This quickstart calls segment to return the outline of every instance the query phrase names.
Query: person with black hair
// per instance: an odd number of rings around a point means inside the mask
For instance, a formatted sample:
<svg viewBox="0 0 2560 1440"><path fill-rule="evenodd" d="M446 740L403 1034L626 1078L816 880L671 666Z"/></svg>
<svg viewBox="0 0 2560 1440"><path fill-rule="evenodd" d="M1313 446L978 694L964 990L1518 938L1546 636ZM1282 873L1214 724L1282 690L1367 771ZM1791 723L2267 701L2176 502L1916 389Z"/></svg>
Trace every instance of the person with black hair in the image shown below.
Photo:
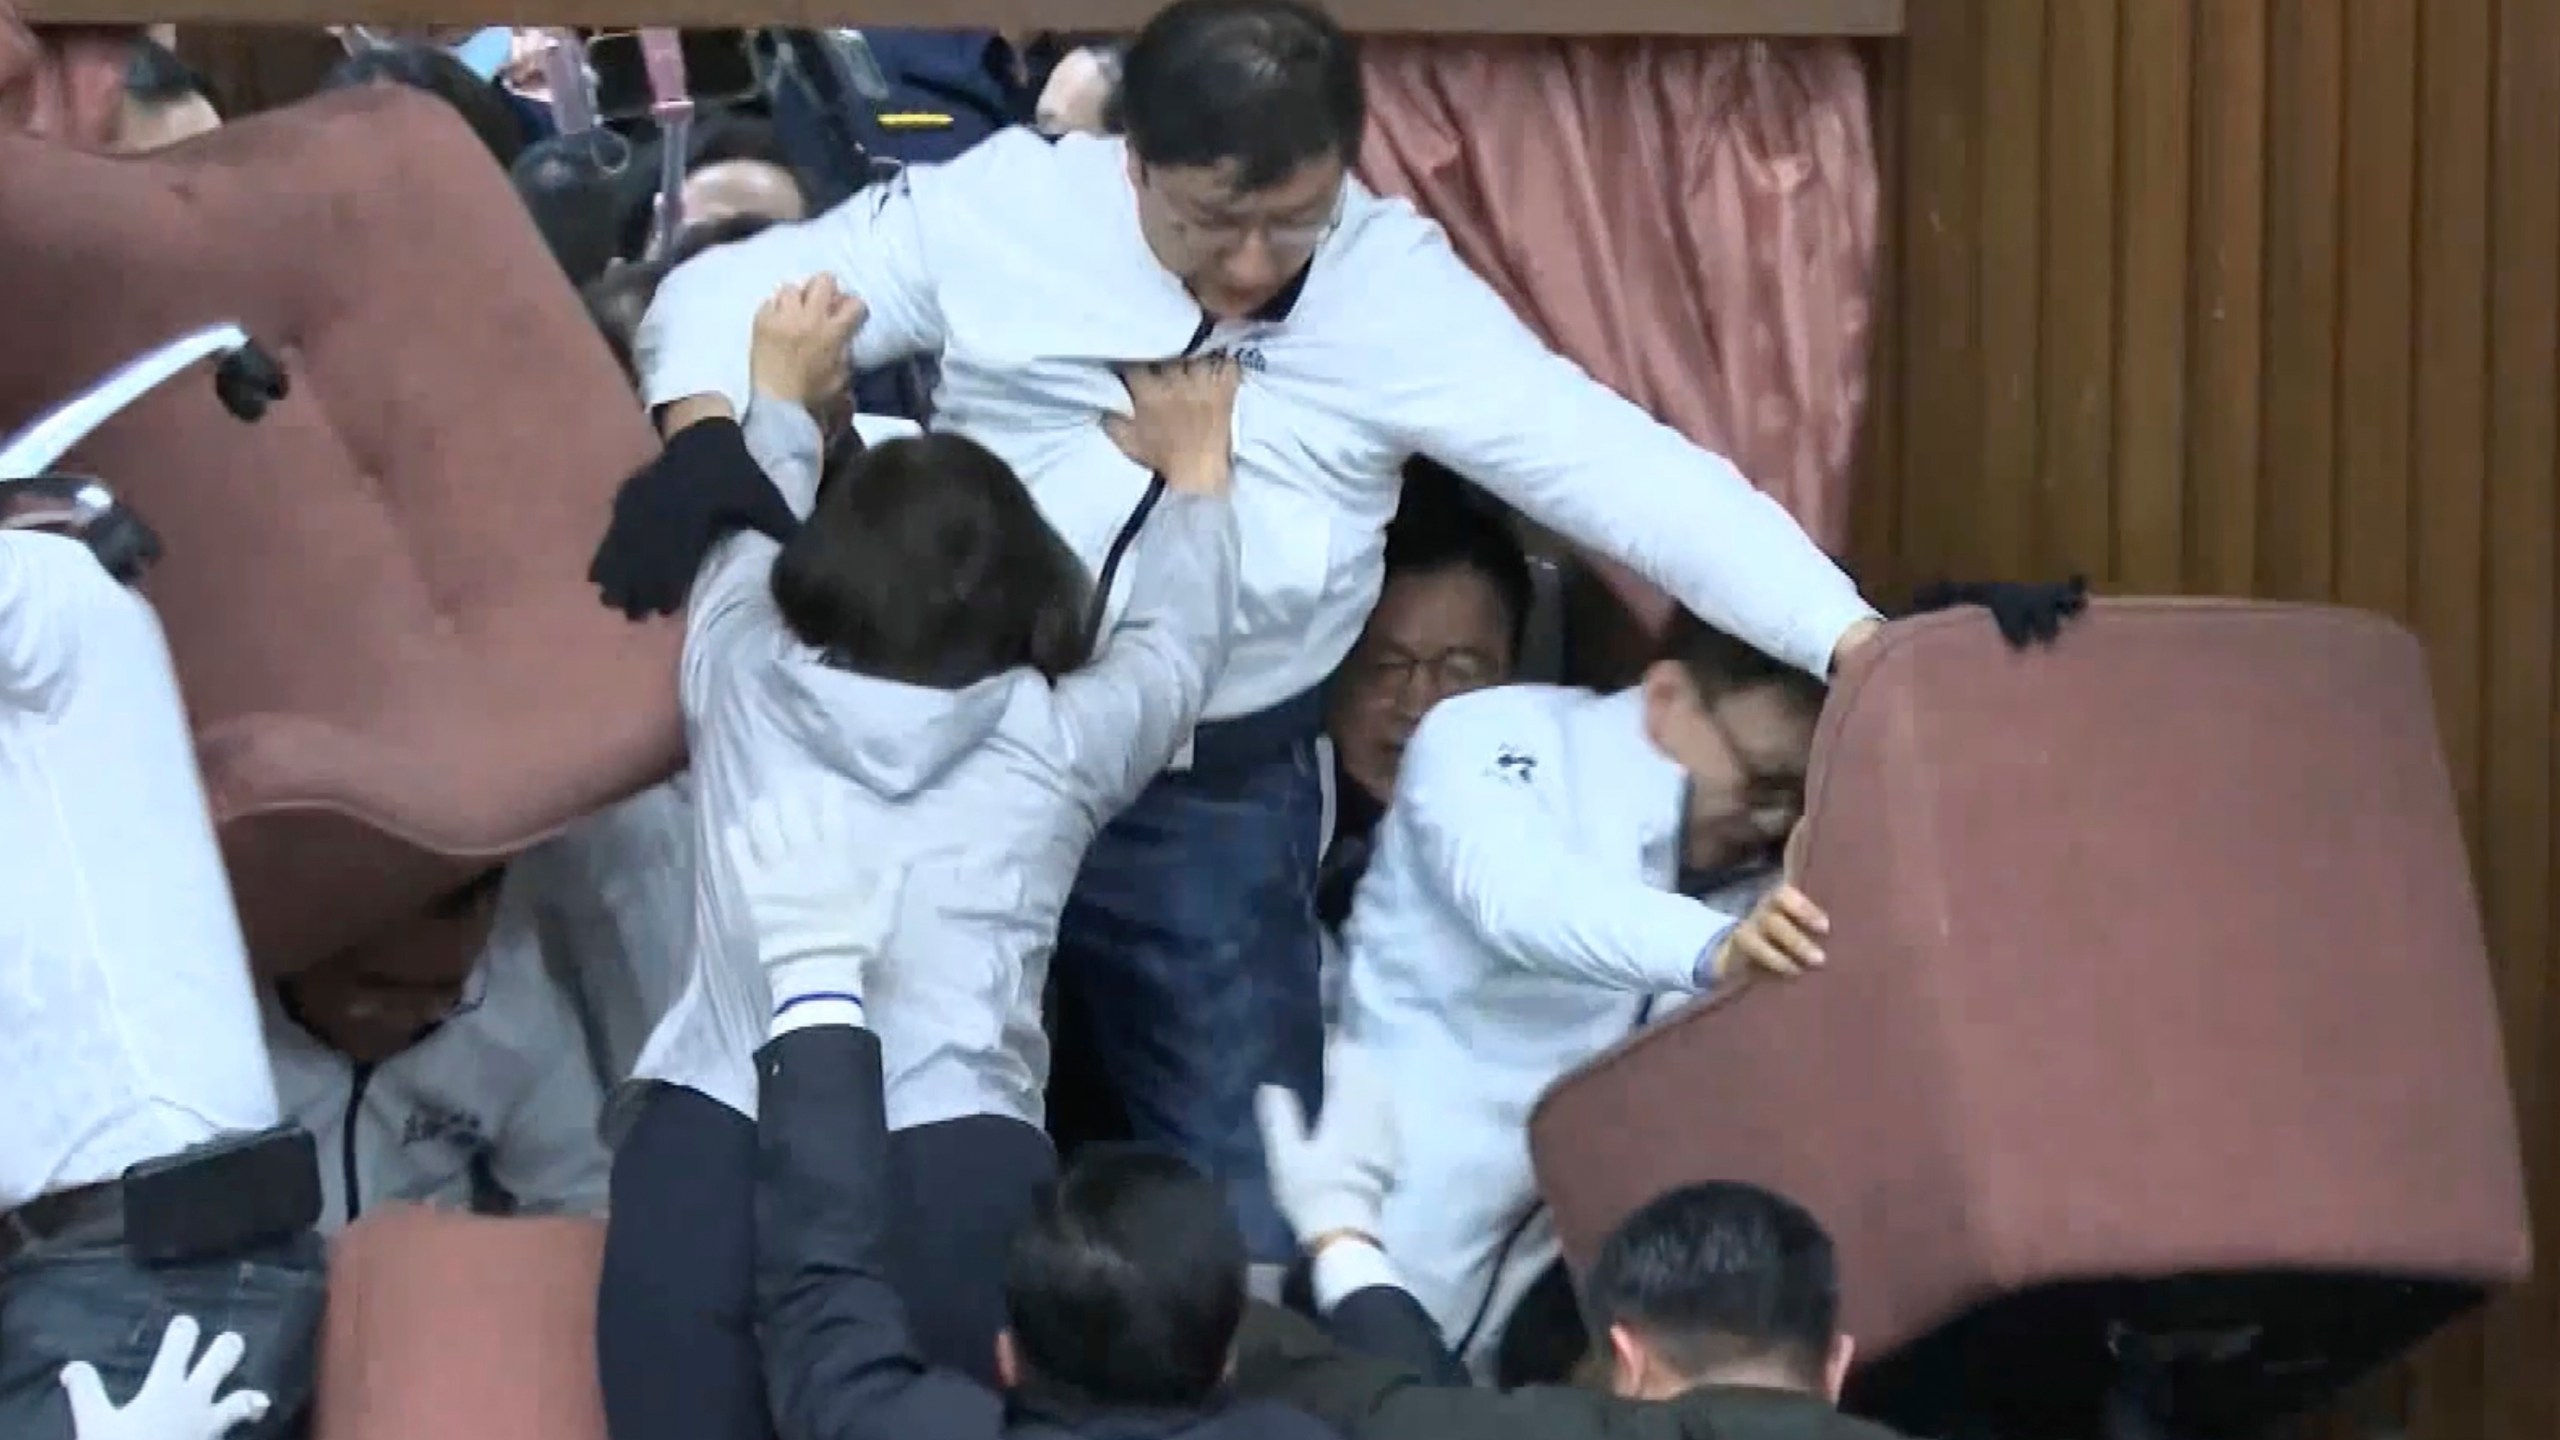
<svg viewBox="0 0 2560 1440"><path fill-rule="evenodd" d="M587 287L632 253L626 243L628 218L636 204L630 170L635 158L619 135L593 130L580 133L549 136L528 146L511 167L510 178L547 245L574 286ZM637 311L623 330L620 348L628 370L628 335L639 319Z"/></svg>
<svg viewBox="0 0 2560 1440"><path fill-rule="evenodd" d="M1798 814L1822 682L1684 614L1640 684L1612 695L1520 684L1458 697L1433 708L1406 747L1397 787L1347 927L1343 1034L1377 1057L1406 1125L1395 1193L1384 1206L1382 1238L1452 1346L1474 1363L1487 1363L1515 1304L1557 1256L1526 1154L1527 1113L1550 1083L1683 998L1714 989L1749 968L1785 975L1819 964L1823 914L1791 886L1772 884L1778 851Z"/></svg>
<svg viewBox="0 0 2560 1440"><path fill-rule="evenodd" d="M646 1099L615 1159L605 1308L663 1306L659 1277L700 1257L664 1258L674 1235L703 1235L707 1216L751 1233L751 1168L721 1162L754 1127L754 1052L769 1008L739 893L757 879L723 866L713 848L750 796L793 787L845 791L863 833L836 858L895 868L900 958L873 971L867 1002L886 1056L885 1106L924 1224L901 1236L893 1266L929 1355L969 1369L991 1365L1001 1297L976 1256L1009 1235L1055 1158L1041 1127L1048 1055L1039 1004L1060 909L1092 834L1161 767L1190 728L1227 648L1240 540L1227 493L1234 368L1212 360L1128 377L1136 407L1118 440L1169 479L1156 522L1130 558L1134 603L1115 625L1097 626L1091 579L1003 460L956 434L910 435L822 452L817 412L843 404L846 341L861 312L825 278L785 288L763 311L753 346L757 403L745 424L692 427L668 447L718 451L771 475L801 521L780 540L749 527L715 547L691 593L679 687L689 735L700 866L690 971L634 1070ZM608 1316L601 1330L608 1408L616 1436L758 1434L751 1357L652 1317Z"/></svg>
<svg viewBox="0 0 2560 1440"><path fill-rule="evenodd" d="M1631 568L1791 665L1820 676L1879 623L1856 589L1784 511L1721 459L1683 439L1548 350L1410 206L1374 196L1350 176L1366 117L1357 46L1331 16L1305 0L1173 0L1128 47L1120 89L1125 138L1005 131L946 164L914 167L817 218L703 256L667 278L636 346L646 399L667 432L752 409L740 344L756 304L779 282L826 273L871 309L853 358L863 368L939 353L936 428L980 441L1013 466L1119 608L1111 558L1151 524L1153 481L1094 422L1127 406L1114 367L1190 354L1231 354L1250 376L1234 439L1249 546L1233 656L1178 767L1150 786L1092 847L1060 936L1061 976L1087 993L1103 1060L1142 1137L1169 1145L1229 1185L1256 1256L1277 1265L1290 1249L1264 1185L1250 1092L1276 1078L1315 1098L1321 1083L1320 939L1311 904L1320 848L1322 685L1354 643L1379 592L1381 552L1404 461L1419 452L1455 468L1533 520Z"/></svg>
<svg viewBox="0 0 2560 1440"><path fill-rule="evenodd" d="M210 81L166 46L148 38L136 42L127 75L125 109L117 139L117 149L131 154L158 150L220 127L223 122L222 109Z"/></svg>
<svg viewBox="0 0 2560 1440"><path fill-rule="evenodd" d="M1376 1238L1381 1198L1390 1182L1376 1158L1397 1145L1379 1076L1346 1047L1321 1123L1310 1130L1290 1093L1272 1088L1259 1098L1280 1201L1310 1256L1312 1294L1328 1334L1268 1307L1254 1312L1239 1339L1235 1383L1238 1394L1294 1405L1361 1440L1895 1440L1893 1432L1836 1410L1856 1346L1840 1328L1840 1279L1833 1241L1815 1216L1784 1196L1748 1183L1708 1182L1668 1190L1629 1216L1605 1239L1579 1293L1596 1340L1578 1385L1533 1385L1499 1391L1469 1386L1426 1312L1404 1288L1397 1257Z"/></svg>
<svg viewBox="0 0 2560 1440"><path fill-rule="evenodd" d="M528 146L524 123L498 85L476 74L451 52L437 45L414 41L361 47L332 69L322 82L323 91L378 85L397 85L425 92L445 102L460 116L503 169L511 169Z"/></svg>
<svg viewBox="0 0 2560 1440"><path fill-rule="evenodd" d="M1335 763L1335 840L1366 837L1392 794L1401 753L1425 714L1442 699L1509 682L1522 652L1535 594L1525 548L1507 520L1448 469L1418 457L1406 465L1400 506L1386 533L1383 582L1377 604L1329 688L1327 730Z"/></svg>
<svg viewBox="0 0 2560 1440"><path fill-rule="evenodd" d="M897 1041L872 1029L875 1012L899 973L927 960L934 940L909 922L903 890L928 879L922 869L856 865L876 836L866 796L840 779L769 789L725 833L724 869L737 876L742 938L770 1001L756 1064L760 1093L755 1254L758 1324L776 1428L791 1440L995 1440L999 1437L1154 1436L1177 1440L1327 1440L1324 1426L1281 1405L1235 1401L1226 1391L1237 1329L1247 1308L1244 1244L1219 1188L1170 1155L1130 1147L1094 1150L1030 1193L1024 1222L989 1261L1002 1266L1003 1329L993 1338L995 1385L920 1361L911 1344L890 1246L892 1196L924 1180L904 1171L890 1143Z"/></svg>
<svg viewBox="0 0 2560 1440"><path fill-rule="evenodd" d="M1399 509L1386 534L1384 586L1360 638L1329 684L1326 734L1329 770L1327 839L1315 890L1316 913L1325 930L1324 1008L1329 1022L1339 1013L1340 933L1372 851L1376 826L1392 794L1403 749L1425 714L1442 699L1510 682L1521 657L1535 596L1527 553L1506 518L1446 468L1419 457L1407 463Z"/></svg>

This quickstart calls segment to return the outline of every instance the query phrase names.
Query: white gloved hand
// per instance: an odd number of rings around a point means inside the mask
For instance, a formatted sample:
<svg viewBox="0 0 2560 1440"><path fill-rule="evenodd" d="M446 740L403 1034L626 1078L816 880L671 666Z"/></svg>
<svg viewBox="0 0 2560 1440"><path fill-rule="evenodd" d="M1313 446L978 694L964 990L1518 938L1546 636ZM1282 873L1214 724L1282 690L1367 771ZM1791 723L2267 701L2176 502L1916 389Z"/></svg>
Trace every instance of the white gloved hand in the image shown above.
<svg viewBox="0 0 2560 1440"><path fill-rule="evenodd" d="M1327 1052L1325 1101L1317 1125L1310 1129L1296 1094L1282 1086L1262 1086L1256 1094L1256 1108L1275 1203L1303 1245L1313 1247L1325 1237L1349 1233L1375 1238L1387 1193L1393 1184L1398 1152L1393 1099L1382 1073L1361 1047L1338 1039Z"/></svg>
<svg viewBox="0 0 2560 1440"><path fill-rule="evenodd" d="M904 868L865 863L861 856L884 839L876 824L867 826L848 783L828 778L761 800L727 831L724 842L755 937L756 951L777 1011L798 999L834 993L860 999L870 966L884 954L895 927Z"/></svg>
<svg viewBox="0 0 2560 1440"><path fill-rule="evenodd" d="M240 1335L227 1332L215 1338L190 1370L200 1330L196 1320L183 1314L171 1320L149 1372L137 1393L122 1408L110 1403L97 1370L85 1361L64 1366L59 1378L69 1400L77 1440L220 1440L236 1427L263 1418L271 1403L263 1392L240 1389L218 1399L216 1394L233 1373L246 1351Z"/></svg>

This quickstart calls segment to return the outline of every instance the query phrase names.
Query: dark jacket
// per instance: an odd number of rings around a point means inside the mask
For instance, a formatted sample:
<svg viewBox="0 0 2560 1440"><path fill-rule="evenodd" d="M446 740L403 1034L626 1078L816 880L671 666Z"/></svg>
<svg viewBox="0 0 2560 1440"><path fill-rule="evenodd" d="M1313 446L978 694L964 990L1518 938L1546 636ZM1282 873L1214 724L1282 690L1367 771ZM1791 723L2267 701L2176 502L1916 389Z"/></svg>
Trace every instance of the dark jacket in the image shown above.
<svg viewBox="0 0 2560 1440"><path fill-rule="evenodd" d="M1238 1394L1291 1405L1335 1426L1350 1440L1900 1440L1891 1430L1843 1415L1816 1396L1736 1387L1705 1387L1666 1401L1639 1401L1571 1387L1532 1387L1505 1392L1467 1387L1420 1304L1400 1290L1374 1286L1345 1299L1333 1312L1334 1340L1297 1315L1274 1307L1254 1306L1239 1337L1236 1382Z"/></svg>
<svg viewBox="0 0 2560 1440"><path fill-rule="evenodd" d="M883 1274L892 1189L879 1043L866 1029L840 1025L811 1027L777 1039L757 1054L761 1101L757 1187L756 1281L758 1325L770 1404L780 1440L1266 1440L1334 1440L1324 1426L1278 1404L1243 1402L1197 1411L1145 1413L1099 1412L1018 1395L1010 1401L957 1372L928 1367L915 1353L902 1304Z"/></svg>

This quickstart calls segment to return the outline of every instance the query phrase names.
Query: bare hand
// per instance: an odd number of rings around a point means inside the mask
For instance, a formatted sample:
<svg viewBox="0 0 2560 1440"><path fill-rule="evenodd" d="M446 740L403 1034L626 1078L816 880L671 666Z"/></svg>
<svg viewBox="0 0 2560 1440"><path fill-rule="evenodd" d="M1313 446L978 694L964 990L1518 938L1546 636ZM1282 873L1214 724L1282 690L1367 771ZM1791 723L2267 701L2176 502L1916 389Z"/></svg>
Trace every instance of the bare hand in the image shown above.
<svg viewBox="0 0 2560 1440"><path fill-rule="evenodd" d="M1720 983L1730 978L1740 964L1777 976L1794 976L1822 965L1825 958L1819 942L1829 929L1827 916L1790 883L1777 886L1728 934L1716 952L1714 979Z"/></svg>
<svg viewBox="0 0 2560 1440"><path fill-rule="evenodd" d="M755 323L751 352L751 379L756 389L796 404L814 415L833 411L850 391L850 341L868 316L860 299L842 294L832 276L822 275L808 281L785 286L760 308Z"/></svg>
<svg viewBox="0 0 2560 1440"><path fill-rule="evenodd" d="M1126 418L1107 413L1102 419L1106 431L1129 459L1163 477L1169 487L1190 493L1224 495L1232 482L1233 410L1242 372L1229 356L1207 356L1130 369L1122 377L1131 395L1133 414Z"/></svg>

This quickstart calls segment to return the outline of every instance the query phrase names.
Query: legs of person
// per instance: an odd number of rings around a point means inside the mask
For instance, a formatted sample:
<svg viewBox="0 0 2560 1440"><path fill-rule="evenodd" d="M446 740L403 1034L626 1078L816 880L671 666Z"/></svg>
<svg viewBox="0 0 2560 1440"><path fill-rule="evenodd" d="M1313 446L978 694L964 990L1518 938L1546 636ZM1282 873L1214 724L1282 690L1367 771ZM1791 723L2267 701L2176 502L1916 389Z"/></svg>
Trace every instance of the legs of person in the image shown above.
<svg viewBox="0 0 2560 1440"><path fill-rule="evenodd" d="M973 1116L895 1131L889 1138L889 1158L896 1174L892 1282L905 1303L915 1345L924 1358L995 1385L994 1340L1006 1323L1002 1283L1010 1244L1057 1169L1054 1149L1043 1131L1017 1120L996 1116Z"/></svg>
<svg viewBox="0 0 2560 1440"><path fill-rule="evenodd" d="M771 1432L754 1327L753 1265L756 1128L752 1120L688 1088L655 1086L616 1151L610 1183L610 1211L598 1302L598 1359L609 1432L617 1440L769 1440Z"/></svg>
<svg viewBox="0 0 2560 1440"><path fill-rule="evenodd" d="M1295 1240L1270 1197L1253 1105L1254 1089L1265 1083L1287 1084L1313 1109L1321 1093L1323 1036L1319 988L1320 948L1312 895L1319 848L1322 801L1314 741L1285 745L1254 764L1165 774L1096 838L1063 918L1057 964L1081 993L1103 1061L1139 1140L1168 1147L1228 1186L1253 1260L1284 1265L1295 1255Z"/></svg>
<svg viewBox="0 0 2560 1440"><path fill-rule="evenodd" d="M136 1263L116 1239L87 1240L71 1237L22 1252L0 1267L0 1434L12 1440L70 1440L71 1412L57 1376L66 1364L83 1360L97 1368L109 1399L124 1404L141 1387L170 1322L181 1314L196 1318L204 1344L226 1331L239 1334L246 1349L227 1387L262 1390L272 1403L262 1420L233 1432L233 1440L277 1440L297 1432L309 1405L326 1284L325 1249L317 1235L308 1234L220 1260L157 1266Z"/></svg>

